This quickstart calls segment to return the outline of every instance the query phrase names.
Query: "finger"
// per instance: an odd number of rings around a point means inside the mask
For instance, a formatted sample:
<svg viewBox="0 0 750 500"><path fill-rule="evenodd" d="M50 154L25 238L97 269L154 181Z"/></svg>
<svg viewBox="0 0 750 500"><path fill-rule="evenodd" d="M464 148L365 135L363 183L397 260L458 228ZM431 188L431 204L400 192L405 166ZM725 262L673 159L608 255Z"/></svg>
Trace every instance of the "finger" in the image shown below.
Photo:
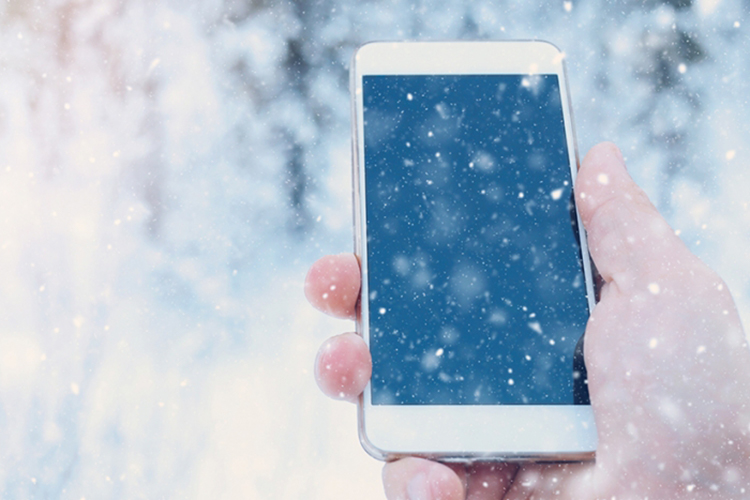
<svg viewBox="0 0 750 500"><path fill-rule="evenodd" d="M542 498L546 499L551 498L562 500L579 500L583 498L604 498L596 494L594 488L596 484L594 476L596 465L592 462L585 463L549 464L535 463L525 464L518 469L503 500L526 500Z"/></svg>
<svg viewBox="0 0 750 500"><path fill-rule="evenodd" d="M467 500L495 500L503 498L510 487L518 468L517 464L505 463L486 463L473 465L468 472L468 489Z"/></svg>
<svg viewBox="0 0 750 500"><path fill-rule="evenodd" d="M383 470L383 480L386 497L390 500L464 500L464 488L463 483L459 477L451 468L446 465L420 458L410 457L386 464Z"/></svg>
<svg viewBox="0 0 750 500"><path fill-rule="evenodd" d="M650 201L647 196L634 182L627 172L621 153L613 143L602 143L591 149L584 159L576 181L576 200L580 215L588 234L589 249L599 271L607 283L614 281L625 292L637 287L650 287L654 291L651 281L672 269L680 267L680 259L691 259L691 254Z"/></svg>
<svg viewBox="0 0 750 500"><path fill-rule="evenodd" d="M333 398L354 401L364 390L371 376L372 368L371 356L366 344L361 337L354 333L347 333L328 339L320 348L315 363L315 375L317 384L326 395Z"/></svg>
<svg viewBox="0 0 750 500"><path fill-rule="evenodd" d="M355 309L360 289L360 268L357 258L352 254L348 254L331 255L321 258L312 265L306 277L305 284L305 294L309 302L318 309L334 317L355 319Z"/></svg>

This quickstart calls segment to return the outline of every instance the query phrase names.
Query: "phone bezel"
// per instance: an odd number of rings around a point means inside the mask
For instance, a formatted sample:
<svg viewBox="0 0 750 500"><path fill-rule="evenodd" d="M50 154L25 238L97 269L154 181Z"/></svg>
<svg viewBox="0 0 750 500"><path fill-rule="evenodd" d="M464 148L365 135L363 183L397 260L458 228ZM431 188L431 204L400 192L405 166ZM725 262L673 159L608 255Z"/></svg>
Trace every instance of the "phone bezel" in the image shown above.
<svg viewBox="0 0 750 500"><path fill-rule="evenodd" d="M414 455L449 461L499 460L508 461L561 461L593 459L597 441L593 413L589 405L560 405L538 406L498 405L371 405L369 383L359 401L359 436L365 450L378 459L389 460L403 456ZM361 297L368 297L366 234L362 80L363 75L488 74L556 74L559 81L572 182L574 183L579 162L565 71L564 53L550 43L541 41L489 41L477 42L460 41L456 42L375 42L360 46L353 58L351 71L354 223L355 227L355 251L362 269ZM592 272L584 228L576 210L589 311L593 311L595 300ZM357 314L357 331L369 345L369 312L367 300L359 300Z"/></svg>

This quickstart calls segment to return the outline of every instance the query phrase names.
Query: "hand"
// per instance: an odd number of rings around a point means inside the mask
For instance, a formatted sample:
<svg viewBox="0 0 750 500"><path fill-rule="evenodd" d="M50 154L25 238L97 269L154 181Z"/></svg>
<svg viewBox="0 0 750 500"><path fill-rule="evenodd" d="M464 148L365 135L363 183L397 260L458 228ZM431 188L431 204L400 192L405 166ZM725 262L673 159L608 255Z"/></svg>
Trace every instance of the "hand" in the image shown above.
<svg viewBox="0 0 750 500"><path fill-rule="evenodd" d="M600 301L591 315L586 330L585 354L590 396L600 439L595 463L571 464L483 464L468 466L451 466L416 458L407 458L385 465L383 476L386 495L391 500L527 499L548 498L577 500L598 499L750 498L750 354L736 308L725 283L688 250L629 176L618 148L611 144L601 144L593 148L582 162L575 188L577 206L587 231L591 255L604 281ZM372 371L368 348L358 335L350 333L328 339L316 359L316 377L321 390L334 398L355 400L364 389ZM307 276L305 292L311 304L333 316L354 318L360 283L359 264L353 255L328 256L315 263Z"/></svg>

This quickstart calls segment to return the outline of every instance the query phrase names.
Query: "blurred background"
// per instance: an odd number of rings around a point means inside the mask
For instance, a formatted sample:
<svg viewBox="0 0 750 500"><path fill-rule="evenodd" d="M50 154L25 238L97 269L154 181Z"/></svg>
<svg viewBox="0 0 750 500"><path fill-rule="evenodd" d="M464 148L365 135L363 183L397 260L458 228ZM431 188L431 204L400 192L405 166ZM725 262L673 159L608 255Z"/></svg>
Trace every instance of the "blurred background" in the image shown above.
<svg viewBox="0 0 750 500"><path fill-rule="evenodd" d="M621 145L632 172L687 244L728 281L746 326L750 323L750 0L491 1L487 0L336 1L332 0L8 0L0 4L0 496L4 498L123 498L382 499L379 464L358 447L354 406L327 400L316 390L311 367L318 346L328 335L354 329L352 323L324 318L306 305L301 287L307 267L319 256L352 249L348 65L354 48L365 41L389 39L547 39L566 51L580 153L605 138Z"/></svg>

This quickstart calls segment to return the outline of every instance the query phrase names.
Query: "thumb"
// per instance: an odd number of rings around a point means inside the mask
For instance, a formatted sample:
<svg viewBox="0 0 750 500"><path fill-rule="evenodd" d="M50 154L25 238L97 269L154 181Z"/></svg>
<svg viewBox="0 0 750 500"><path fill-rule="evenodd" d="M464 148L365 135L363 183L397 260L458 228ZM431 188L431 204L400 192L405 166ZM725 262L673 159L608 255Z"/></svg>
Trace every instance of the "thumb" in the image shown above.
<svg viewBox="0 0 750 500"><path fill-rule="evenodd" d="M626 293L645 288L658 286L658 278L673 269L680 269L682 265L694 258L647 197L643 190L637 186L628 173L621 152L613 143L602 143L592 148L584 159L578 173L575 188L577 206L588 235L589 250L599 272L607 283L614 282L622 292Z"/></svg>

